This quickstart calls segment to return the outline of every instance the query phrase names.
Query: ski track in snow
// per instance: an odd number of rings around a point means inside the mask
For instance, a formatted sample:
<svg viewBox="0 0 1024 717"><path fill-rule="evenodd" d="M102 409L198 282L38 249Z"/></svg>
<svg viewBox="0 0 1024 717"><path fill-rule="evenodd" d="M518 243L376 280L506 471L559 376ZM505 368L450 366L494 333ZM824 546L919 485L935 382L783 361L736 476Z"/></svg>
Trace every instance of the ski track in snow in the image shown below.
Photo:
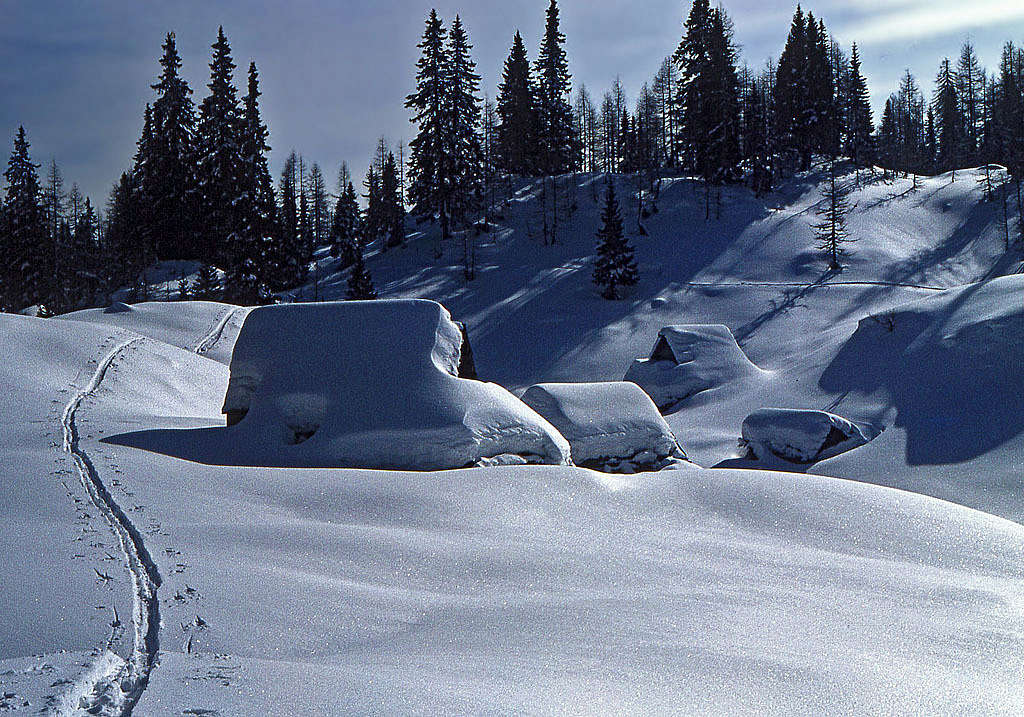
<svg viewBox="0 0 1024 717"><path fill-rule="evenodd" d="M88 455L81 447L75 416L83 401L97 391L117 358L145 339L138 337L118 345L98 365L89 383L70 400L62 414L63 450L73 457L82 484L91 501L102 514L119 541L133 585L133 614L134 639L131 656L126 660L112 652L109 645L93 661L86 673L74 683L62 699L54 713L63 716L90 714L106 715L110 717L130 715L146 687L158 655L160 618L157 594L161 579L158 568L146 549L141 534L114 499Z"/></svg>
<svg viewBox="0 0 1024 717"><path fill-rule="evenodd" d="M194 352L198 355L202 356L209 352L220 340L227 325L234 316L243 309L235 308L227 310L218 322L195 347Z"/></svg>
<svg viewBox="0 0 1024 717"><path fill-rule="evenodd" d="M829 281L817 283L753 281L723 282L682 282L678 285L699 288L724 288L753 286L758 287L822 288L832 286L876 286L896 288L907 288L934 291L944 291L954 287L943 287L905 283L877 281Z"/></svg>

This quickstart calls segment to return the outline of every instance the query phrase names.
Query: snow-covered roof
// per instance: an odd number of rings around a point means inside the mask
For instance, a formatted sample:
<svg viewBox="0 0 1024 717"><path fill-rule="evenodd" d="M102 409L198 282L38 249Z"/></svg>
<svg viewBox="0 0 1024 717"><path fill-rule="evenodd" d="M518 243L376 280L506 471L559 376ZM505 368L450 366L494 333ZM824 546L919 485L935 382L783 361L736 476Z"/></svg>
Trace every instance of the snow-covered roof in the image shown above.
<svg viewBox="0 0 1024 717"><path fill-rule="evenodd" d="M232 429L252 450L266 453L271 464L429 470L461 467L508 454L543 463L568 464L569 445L550 424L500 386L457 378L463 337L445 308L429 300L407 300L283 305L256 309L247 317L234 348L223 412L246 416Z"/></svg>
<svg viewBox="0 0 1024 717"><path fill-rule="evenodd" d="M673 325L662 328L649 358L635 361L626 374L625 379L637 384L649 394L660 409L666 409L674 404L702 391L713 389L743 378L760 376L763 372L752 363L737 343L730 329L723 325Z"/></svg>
<svg viewBox="0 0 1024 717"><path fill-rule="evenodd" d="M556 427L570 443L573 460L578 465L610 459L636 460L641 464L650 464L670 456L685 457L669 427L648 395L635 384L628 382L607 382L574 384L558 383L539 384L531 387L523 394L522 400Z"/></svg>
<svg viewBox="0 0 1024 717"><path fill-rule="evenodd" d="M770 454L794 463L809 463L829 458L865 444L870 439L859 427L841 416L817 410L765 408L754 412L743 421L742 428L742 442L759 458L766 458Z"/></svg>

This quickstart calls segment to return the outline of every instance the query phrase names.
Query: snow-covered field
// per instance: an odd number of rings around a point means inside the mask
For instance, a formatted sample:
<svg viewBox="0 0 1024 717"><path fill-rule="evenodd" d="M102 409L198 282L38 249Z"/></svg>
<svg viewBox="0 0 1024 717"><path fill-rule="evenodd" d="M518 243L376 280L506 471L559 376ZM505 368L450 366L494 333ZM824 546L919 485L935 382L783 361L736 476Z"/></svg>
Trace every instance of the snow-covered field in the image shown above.
<svg viewBox="0 0 1024 717"><path fill-rule="evenodd" d="M1016 270L1017 252L1004 254L998 208L981 200L976 173L957 172L907 193L910 182L873 183L854 194L850 229L859 239L846 272L828 276L811 252L810 213L819 196L810 179L792 182L762 201L730 188L722 220L704 223L700 198L686 181L668 184L637 245L642 282L624 302L603 302L588 281L597 212L589 177L580 178L576 222L554 247L540 246L531 187L526 186L479 249L480 277L465 287L454 247L439 266L431 262L431 236L368 262L385 298L434 298L467 324L479 376L518 393L533 383L619 381L636 359L647 359L664 326L724 325L736 340L707 367L694 350L686 372L709 384L670 408L666 421L694 466L624 477L565 466L509 466L419 473L319 468L270 468L190 460L156 442L135 448L146 432L221 431L231 352L248 310L212 303L121 305L48 320L0 314L5 360L0 366L0 496L6 509L0 527L0 713L119 713L134 704L135 715L421 713L1018 714L1024 711L1024 569L1023 424L1024 276L990 279ZM739 445L743 420L763 408L827 411L861 426L871 443L810 466L745 456ZM586 417L593 404L555 390L559 410ZM345 281L325 261L320 290L337 297ZM724 354L749 370L721 372Z"/></svg>

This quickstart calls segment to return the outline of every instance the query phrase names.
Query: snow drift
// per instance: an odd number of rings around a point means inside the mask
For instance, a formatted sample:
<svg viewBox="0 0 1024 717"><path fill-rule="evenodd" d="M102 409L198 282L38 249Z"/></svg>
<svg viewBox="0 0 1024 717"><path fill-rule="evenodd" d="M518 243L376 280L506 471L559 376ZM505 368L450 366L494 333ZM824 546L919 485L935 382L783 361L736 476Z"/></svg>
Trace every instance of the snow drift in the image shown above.
<svg viewBox="0 0 1024 717"><path fill-rule="evenodd" d="M228 429L229 440L267 465L428 470L459 468L494 459L553 464L569 464L569 445L550 424L500 386L458 378L463 334L443 306L429 300L284 305L257 309L247 317L234 348L223 411L236 426Z"/></svg>
<svg viewBox="0 0 1024 717"><path fill-rule="evenodd" d="M671 430L649 396L635 384L628 382L606 382L602 383L562 384L553 383L539 384L529 388L522 396L523 401L552 424L569 442L574 464L612 472L632 473L643 470L655 470L686 457Z"/></svg>
<svg viewBox="0 0 1024 717"><path fill-rule="evenodd" d="M751 362L737 343L730 329L723 325L678 325L663 328L659 333L654 349L648 358L636 360L626 374L625 379L638 385L648 393L662 412L668 411L676 404L703 391L717 388L745 378L761 375L761 370Z"/></svg>
<svg viewBox="0 0 1024 717"><path fill-rule="evenodd" d="M906 462L911 465L959 464L1000 446L1024 432L1024 417L1019 406L1024 391L1024 303L1024 276L1015 275L944 291L864 319L823 374L820 385L827 390L868 394L881 392L897 411L894 425L907 431Z"/></svg>
<svg viewBox="0 0 1024 717"><path fill-rule="evenodd" d="M866 444L870 439L859 427L847 419L824 411L791 409L764 408L757 411L746 418L742 424L741 443L756 458L765 459L769 454L793 463L807 464L835 456Z"/></svg>

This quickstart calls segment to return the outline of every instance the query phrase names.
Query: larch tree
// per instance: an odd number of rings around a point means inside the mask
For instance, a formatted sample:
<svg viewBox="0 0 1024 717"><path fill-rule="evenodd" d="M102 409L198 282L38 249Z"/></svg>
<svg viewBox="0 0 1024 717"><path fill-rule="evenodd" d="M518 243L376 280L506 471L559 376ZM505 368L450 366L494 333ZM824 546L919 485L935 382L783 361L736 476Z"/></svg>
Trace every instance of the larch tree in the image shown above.
<svg viewBox="0 0 1024 717"><path fill-rule="evenodd" d="M842 268L842 259L848 254L843 247L852 240L846 228L847 218L850 208L847 198L848 188L841 184L837 176L837 165L834 159L830 164L829 181L822 193L822 203L817 212L820 221L814 227L819 249L826 259L830 270L837 271Z"/></svg>
<svg viewBox="0 0 1024 717"><path fill-rule="evenodd" d="M405 240L405 210L399 195L399 181L396 158L392 152L388 152L385 159L380 184L380 209L384 239L383 246L385 250L401 246Z"/></svg>
<svg viewBox="0 0 1024 717"><path fill-rule="evenodd" d="M986 81L985 71L981 67L972 43L968 41L963 43L956 73L957 94L960 105L960 110L963 132L964 148L968 162L972 159L980 144L980 129L983 98Z"/></svg>

